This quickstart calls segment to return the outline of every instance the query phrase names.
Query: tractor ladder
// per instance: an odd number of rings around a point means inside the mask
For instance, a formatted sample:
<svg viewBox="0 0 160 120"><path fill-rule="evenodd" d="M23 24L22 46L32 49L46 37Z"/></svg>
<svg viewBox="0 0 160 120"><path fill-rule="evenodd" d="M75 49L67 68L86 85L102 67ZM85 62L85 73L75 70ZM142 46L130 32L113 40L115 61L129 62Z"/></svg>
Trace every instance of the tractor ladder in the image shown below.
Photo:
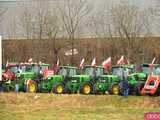
<svg viewBox="0 0 160 120"><path fill-rule="evenodd" d="M145 85L141 91L141 94L151 94L151 95L155 94L157 90L160 83L160 76L151 74L148 78L145 84Z"/></svg>

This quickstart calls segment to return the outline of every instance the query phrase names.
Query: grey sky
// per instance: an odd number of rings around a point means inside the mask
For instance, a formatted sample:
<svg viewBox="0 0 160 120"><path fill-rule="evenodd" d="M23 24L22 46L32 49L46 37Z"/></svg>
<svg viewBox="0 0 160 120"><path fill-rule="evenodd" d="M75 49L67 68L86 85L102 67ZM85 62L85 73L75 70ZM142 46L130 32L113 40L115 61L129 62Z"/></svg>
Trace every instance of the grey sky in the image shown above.
<svg viewBox="0 0 160 120"><path fill-rule="evenodd" d="M20 1L30 1L28 0L0 0L0 6L5 7L7 8L7 12L5 13L4 18L2 23L0 23L0 34L4 35L6 38L8 34L8 32L7 32L10 26L8 23L9 19L11 20L12 18L16 17L17 20L18 18L18 13L22 6L21 7ZM133 4L138 6L139 7L143 9L145 8L152 7L156 7L158 4L159 0L122 0L120 1L127 2L130 4ZM121 0L88 0L92 5L93 6L94 6L96 12L97 10L98 9L102 9L100 8L104 6L104 2L107 6L111 6L113 4L119 4L119 1ZM155 25L152 29L152 31L156 34L160 33L159 32L158 30L157 32L158 27L157 29ZM57 1L55 0L48 0L51 1ZM17 34L20 32L16 32ZM11 17L8 17L9 16Z"/></svg>

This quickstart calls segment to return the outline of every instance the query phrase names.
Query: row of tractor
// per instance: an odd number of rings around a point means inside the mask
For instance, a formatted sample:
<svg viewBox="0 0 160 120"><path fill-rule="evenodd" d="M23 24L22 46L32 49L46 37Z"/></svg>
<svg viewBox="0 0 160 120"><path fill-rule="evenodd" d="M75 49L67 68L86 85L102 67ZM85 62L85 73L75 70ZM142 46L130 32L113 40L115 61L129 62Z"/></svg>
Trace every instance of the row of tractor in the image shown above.
<svg viewBox="0 0 160 120"><path fill-rule="evenodd" d="M0 81L0 91L14 91L19 92L17 91L30 92L50 92L58 94L65 94L65 93L69 94L73 93L90 94L103 94L107 93L113 95L124 95L126 81L128 84L129 90L129 94L134 95L141 95L145 94L154 95L160 95L160 76L159 78L160 64L143 64L137 65L131 64L127 64L112 66L110 70L106 70L103 66L96 66L86 65L81 68L70 66L57 66L53 68L49 64L41 63L40 64L34 63L9 63L4 67L2 77L2 81Z"/></svg>

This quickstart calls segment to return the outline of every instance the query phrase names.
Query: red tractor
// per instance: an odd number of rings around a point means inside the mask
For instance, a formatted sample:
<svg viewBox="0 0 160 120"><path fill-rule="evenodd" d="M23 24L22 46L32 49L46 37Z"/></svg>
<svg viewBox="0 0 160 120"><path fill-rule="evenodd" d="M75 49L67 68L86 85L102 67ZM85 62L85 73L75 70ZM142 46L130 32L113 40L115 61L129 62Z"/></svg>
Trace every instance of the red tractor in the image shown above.
<svg viewBox="0 0 160 120"><path fill-rule="evenodd" d="M145 84L145 85L141 91L141 94L158 95L160 95L160 75L155 75L151 74L148 78Z"/></svg>
<svg viewBox="0 0 160 120"><path fill-rule="evenodd" d="M15 79L16 75L17 71L18 72L19 65L15 63L11 63L7 65L5 70L3 74L2 75L2 81L6 81L9 80L13 81Z"/></svg>

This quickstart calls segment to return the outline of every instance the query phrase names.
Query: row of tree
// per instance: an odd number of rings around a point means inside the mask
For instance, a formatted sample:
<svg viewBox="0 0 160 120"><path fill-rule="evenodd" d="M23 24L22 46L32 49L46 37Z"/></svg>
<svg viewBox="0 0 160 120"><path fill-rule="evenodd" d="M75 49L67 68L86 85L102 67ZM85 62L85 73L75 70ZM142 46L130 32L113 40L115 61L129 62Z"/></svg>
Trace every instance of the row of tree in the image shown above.
<svg viewBox="0 0 160 120"><path fill-rule="evenodd" d="M45 61L50 61L54 59L55 64L58 58L59 57L63 57L63 51L71 49L72 53L71 57L67 58L67 61L73 64L77 63L77 57L78 56L74 57L74 48L79 50L81 56L94 57L99 57L101 61L104 57L111 56L116 58L122 55L126 55L129 60L134 62L137 61L143 62L146 60L150 60L154 56L158 57L159 56L158 52L159 48L153 39L151 30L153 23L158 23L154 21L159 16L157 8L146 8L142 9L135 5L122 1L118 4L114 5L108 5L104 4L100 9L94 9L88 1L84 0L70 0L54 1L54 4L49 1L38 1L33 1L25 2L21 3L21 12L17 16L13 16L10 23L11 28L9 29L8 34L12 39L16 39L16 31L24 38L30 41L25 42L25 44L22 42L16 43L19 41L11 42L4 42L4 60L11 58L18 58L19 60L23 60L32 55L34 58L38 59L47 54ZM85 40L79 38L85 37L89 35L95 39ZM0 16L4 15L5 11L0 9ZM22 54L15 54L19 52L19 48L23 51ZM87 47L83 50L82 47ZM15 53L13 55L10 53Z"/></svg>

